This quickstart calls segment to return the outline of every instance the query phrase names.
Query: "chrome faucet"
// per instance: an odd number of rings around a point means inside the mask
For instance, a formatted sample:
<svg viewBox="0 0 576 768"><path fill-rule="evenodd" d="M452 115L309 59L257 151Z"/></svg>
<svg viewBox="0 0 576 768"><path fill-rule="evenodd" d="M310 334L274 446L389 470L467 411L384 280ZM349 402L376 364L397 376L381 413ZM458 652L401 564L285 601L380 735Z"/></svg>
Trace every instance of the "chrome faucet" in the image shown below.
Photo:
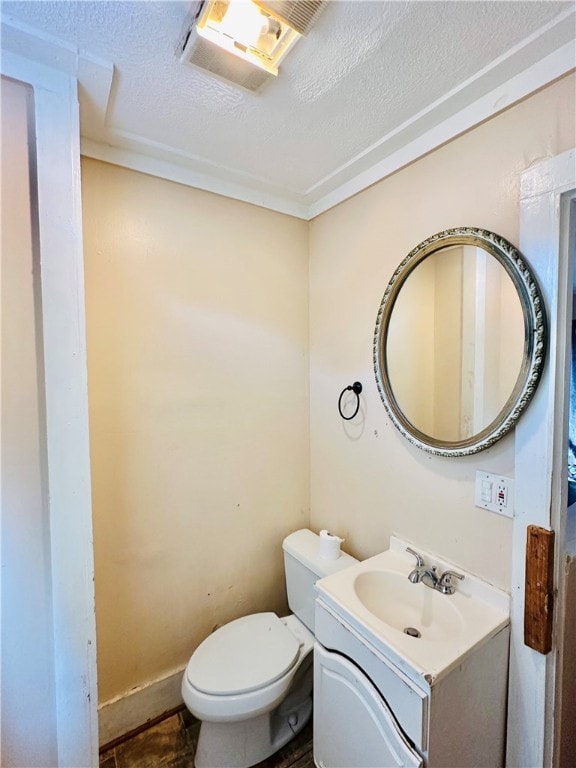
<svg viewBox="0 0 576 768"><path fill-rule="evenodd" d="M452 581L453 578L464 579L464 575L449 570L439 575L436 566L428 567L419 553L409 547L405 550L415 556L417 561L416 567L412 570L408 576L409 581L413 583L417 583L421 582L427 586L440 592L447 595L455 594L456 588Z"/></svg>
<svg viewBox="0 0 576 768"><path fill-rule="evenodd" d="M406 551L416 557L417 562L416 567L412 570L408 576L409 581L413 583L417 583L421 581L426 568L424 560L420 554L411 548L407 546Z"/></svg>

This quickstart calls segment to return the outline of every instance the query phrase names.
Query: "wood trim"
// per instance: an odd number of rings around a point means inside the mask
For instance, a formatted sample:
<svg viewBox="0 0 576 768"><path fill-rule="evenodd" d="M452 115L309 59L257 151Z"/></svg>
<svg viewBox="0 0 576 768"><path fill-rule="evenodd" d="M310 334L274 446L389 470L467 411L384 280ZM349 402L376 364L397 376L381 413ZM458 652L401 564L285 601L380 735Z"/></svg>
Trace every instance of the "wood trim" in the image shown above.
<svg viewBox="0 0 576 768"><path fill-rule="evenodd" d="M554 595L554 548L555 532L533 525L527 527L526 550L525 595L524 628L524 641L526 645L543 654L549 653L552 648L553 615Z"/></svg>
<svg viewBox="0 0 576 768"><path fill-rule="evenodd" d="M100 703L98 707L99 723L99 740L101 747L111 744L117 740L126 738L126 734L132 734L140 728L163 717L168 713L183 706L181 691L181 685L184 672L184 666L171 672L165 677L144 684L110 700Z"/></svg>
<svg viewBox="0 0 576 768"><path fill-rule="evenodd" d="M536 652L524 642L524 624L527 524L539 525L548 530L560 530L560 474L565 444L562 438L566 407L565 379L568 323L566 313L566 301L573 285L568 280L568 250L562 240L562 196L576 187L574 151L570 150L534 164L521 174L519 249L530 264L539 282L549 314L548 361L533 400L515 428L515 514L513 521L511 598L511 641L506 766L550 766L554 764L553 753L557 654Z"/></svg>
<svg viewBox="0 0 576 768"><path fill-rule="evenodd" d="M148 720L144 723L134 728L122 735L113 739L99 747L99 752L100 756L111 749L114 748L145 731L157 725L167 719L182 712L187 712L185 705L183 704L176 707L172 708L161 714ZM194 716L189 713L189 717L195 720Z"/></svg>
<svg viewBox="0 0 576 768"><path fill-rule="evenodd" d="M3 49L0 70L3 75L31 86L34 92L35 164L33 174L35 193L33 218L36 223L35 244L40 261L41 315L38 327L42 332L44 394L47 463L49 537L51 577L46 586L45 599L53 618L53 645L40 651L53 656L54 681L50 699L46 706L51 708L57 743L59 766L97 766L98 742L96 646L93 550L87 386L78 98L76 80L63 72Z"/></svg>

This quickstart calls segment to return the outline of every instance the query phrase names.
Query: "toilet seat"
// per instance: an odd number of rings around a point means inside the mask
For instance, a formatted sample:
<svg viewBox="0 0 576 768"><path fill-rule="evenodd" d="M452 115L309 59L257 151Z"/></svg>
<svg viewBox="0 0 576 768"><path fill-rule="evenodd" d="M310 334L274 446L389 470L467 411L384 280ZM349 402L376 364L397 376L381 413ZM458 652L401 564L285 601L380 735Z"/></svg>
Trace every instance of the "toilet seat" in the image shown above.
<svg viewBox="0 0 576 768"><path fill-rule="evenodd" d="M276 668L273 679L264 680L260 687L229 694L208 693L197 687L198 659L197 655L200 648L206 643L215 664L225 664L216 652L212 653L213 642L206 642L221 632L221 638L228 638L228 628L235 622L225 625L204 640L192 655L182 679L182 695L188 709L200 720L214 722L230 722L243 720L269 711L283 700L296 674L302 669L311 664L314 636L295 616L291 615L282 619L273 614L255 614L235 621L242 622L248 619L254 630L257 625L264 628L264 637L256 641L254 632L253 637L255 644L259 646L271 636L283 638L281 644L285 642L285 633L295 642L296 654L291 663L285 660L292 655L285 656L280 667ZM236 667L242 663L232 644L229 648L229 658L234 660L232 666ZM250 673L251 683L257 676L263 681L262 673L249 669L243 671ZM200 682L207 687L216 687L211 684L217 682L217 678L206 680L201 677ZM254 618L259 616L269 617L265 622ZM220 687L232 687L228 681ZM269 626L274 627L270 632L265 628ZM285 671L277 673L283 665ZM255 666L259 665L259 659L255 660ZM288 647L294 647L293 643L288 643ZM229 644L223 640L224 647ZM223 668L222 677L226 673ZM269 644L274 646L275 642Z"/></svg>
<svg viewBox="0 0 576 768"><path fill-rule="evenodd" d="M213 695L237 695L247 693L269 685L289 671L298 658L300 643L276 614L270 612L254 614L237 619L221 627L203 641L192 655L186 671L190 684L203 693Z"/></svg>

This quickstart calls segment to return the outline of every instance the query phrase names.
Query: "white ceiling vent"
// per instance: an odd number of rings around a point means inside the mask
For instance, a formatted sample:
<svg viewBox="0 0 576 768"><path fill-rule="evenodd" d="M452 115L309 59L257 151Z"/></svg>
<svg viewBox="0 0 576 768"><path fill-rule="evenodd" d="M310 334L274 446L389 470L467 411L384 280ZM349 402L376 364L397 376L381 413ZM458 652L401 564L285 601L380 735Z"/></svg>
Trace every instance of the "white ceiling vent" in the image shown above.
<svg viewBox="0 0 576 768"><path fill-rule="evenodd" d="M187 33L181 53L180 60L211 73L217 77L233 83L252 92L258 92L267 81L274 78L272 74L251 64L216 46L211 42L198 35L196 28L192 27Z"/></svg>
<svg viewBox="0 0 576 768"><path fill-rule="evenodd" d="M181 60L253 92L258 92L266 82L277 75L279 63L301 36L307 32L328 0L273 0L264 2L260 0L201 0L194 3L188 16L183 36L177 52Z"/></svg>
<svg viewBox="0 0 576 768"><path fill-rule="evenodd" d="M254 0L255 3L265 11L286 23L302 35L306 35L325 6L328 0Z"/></svg>

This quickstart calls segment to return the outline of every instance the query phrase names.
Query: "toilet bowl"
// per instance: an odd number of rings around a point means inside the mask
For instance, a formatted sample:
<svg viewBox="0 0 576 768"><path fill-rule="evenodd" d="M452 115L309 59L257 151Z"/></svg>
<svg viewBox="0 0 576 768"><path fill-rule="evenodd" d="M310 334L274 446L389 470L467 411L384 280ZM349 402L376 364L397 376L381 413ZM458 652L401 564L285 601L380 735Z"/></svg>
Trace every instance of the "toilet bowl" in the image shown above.
<svg viewBox="0 0 576 768"><path fill-rule="evenodd" d="M355 563L355 559L343 553L337 560L325 561L319 556L319 536L308 530L300 530L288 536L283 543L289 608L296 614L281 618L272 612L254 614L237 619L219 628L205 639L192 654L182 679L182 695L187 708L202 722L195 757L195 768L249 768L277 751L305 726L312 714L312 700L315 580Z"/></svg>
<svg viewBox="0 0 576 768"><path fill-rule="evenodd" d="M195 761L196 768L244 768L260 761L279 749L304 727L310 717L312 709L312 656L314 636L295 616L280 618L275 613L260 613L238 619L217 630L200 645L188 663L182 684L182 694L187 707L202 723Z"/></svg>

